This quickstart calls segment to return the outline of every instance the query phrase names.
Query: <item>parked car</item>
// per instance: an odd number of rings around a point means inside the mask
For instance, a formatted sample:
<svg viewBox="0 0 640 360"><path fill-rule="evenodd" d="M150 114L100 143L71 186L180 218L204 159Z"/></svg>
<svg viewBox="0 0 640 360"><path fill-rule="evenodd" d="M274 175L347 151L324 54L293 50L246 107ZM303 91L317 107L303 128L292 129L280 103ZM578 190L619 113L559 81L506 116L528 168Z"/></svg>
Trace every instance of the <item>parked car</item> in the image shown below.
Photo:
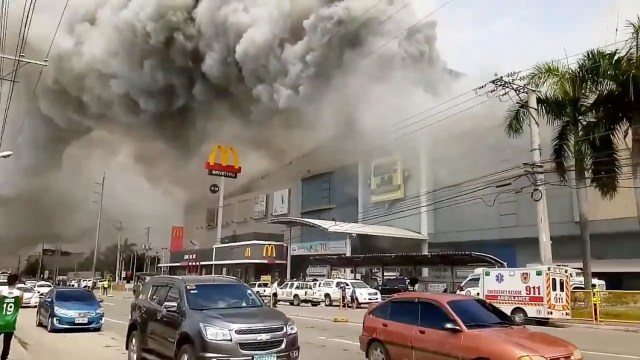
<svg viewBox="0 0 640 360"><path fill-rule="evenodd" d="M400 293L411 291L413 291L413 287L410 285L410 280L405 277L396 277L382 280L382 284L376 287L377 290L380 291L381 295L386 297Z"/></svg>
<svg viewBox="0 0 640 360"><path fill-rule="evenodd" d="M347 300L350 301L350 295L352 290L355 286L357 296L356 300L357 304L356 305L376 303L381 301L381 295L379 291L370 287L362 281L358 280L334 279L322 280L318 288L318 290L323 298L326 306L331 306L335 302L339 302L340 296L340 287L345 283Z"/></svg>
<svg viewBox="0 0 640 360"><path fill-rule="evenodd" d="M316 296L314 299L314 292L312 283L301 281L287 281L278 288L277 295L277 302L287 302L293 306L299 306L303 303L307 303L314 307L320 305L321 300Z"/></svg>
<svg viewBox="0 0 640 360"><path fill-rule="evenodd" d="M24 285L17 285L17 289L23 293L23 298L22 307L37 307L40 299L38 292L34 288L30 286Z"/></svg>
<svg viewBox="0 0 640 360"><path fill-rule="evenodd" d="M35 284L34 288L39 295L40 297L44 297L52 288L53 290L53 286L51 283L44 281L40 281Z"/></svg>
<svg viewBox="0 0 640 360"><path fill-rule="evenodd" d="M39 303L36 310L36 326L46 326L47 332L54 332L58 330L69 329L83 329L97 331L101 331L104 317L104 310L101 304L103 299L98 299L91 290L79 288L65 287L59 287L51 290L46 295Z"/></svg>
<svg viewBox="0 0 640 360"><path fill-rule="evenodd" d="M142 287L139 295L131 304L130 319L126 336L126 348L130 360L146 357L176 359L202 359L225 358L259 359L264 360L287 359L294 360L299 358L298 331L294 322L280 311L266 306L262 300L246 285L236 278L227 276L156 276L149 279Z"/></svg>
<svg viewBox="0 0 640 360"><path fill-rule="evenodd" d="M412 358L417 360L424 359L432 359L434 354L447 358L504 360L523 359L566 359L583 360L582 354L576 346L563 339L515 324L511 317L493 305L481 299L462 295L438 293L409 292L400 294L369 309L365 315L359 340L361 349L369 359L378 359L383 360Z"/></svg>
<svg viewBox="0 0 640 360"><path fill-rule="evenodd" d="M261 282L250 282L248 285L255 293L264 298L269 298L271 295L271 286L268 282L264 282L260 281Z"/></svg>

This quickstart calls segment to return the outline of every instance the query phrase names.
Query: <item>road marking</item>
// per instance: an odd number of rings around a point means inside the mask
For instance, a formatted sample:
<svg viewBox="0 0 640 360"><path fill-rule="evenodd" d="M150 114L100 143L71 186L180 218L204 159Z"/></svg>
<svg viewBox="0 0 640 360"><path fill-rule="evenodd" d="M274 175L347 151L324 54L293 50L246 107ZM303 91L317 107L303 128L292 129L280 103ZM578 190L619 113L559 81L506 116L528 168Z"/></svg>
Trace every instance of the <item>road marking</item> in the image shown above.
<svg viewBox="0 0 640 360"><path fill-rule="evenodd" d="M104 305L106 305L115 306L116 304L105 302L101 303Z"/></svg>
<svg viewBox="0 0 640 360"><path fill-rule="evenodd" d="M334 323L334 321L332 320L316 318L302 316L292 315L286 315L292 318L296 318L306 320L312 321L327 322ZM356 326L360 327L362 325L361 324L349 322L344 322L340 324L345 324L353 326Z"/></svg>
<svg viewBox="0 0 640 360"><path fill-rule="evenodd" d="M127 324L129 323L124 321L118 320L107 318L105 316L104 320L105 320L117 323L123 324Z"/></svg>
<svg viewBox="0 0 640 360"><path fill-rule="evenodd" d="M630 355L617 354L609 353L597 352L587 351L583 351L581 350L582 353L587 354L598 355L607 356L624 358L633 359L640 359L640 356Z"/></svg>
<svg viewBox="0 0 640 360"><path fill-rule="evenodd" d="M345 343L353 345L361 345L357 342L342 339L332 338L328 338L320 336L317 338L324 340L328 340L332 341Z"/></svg>

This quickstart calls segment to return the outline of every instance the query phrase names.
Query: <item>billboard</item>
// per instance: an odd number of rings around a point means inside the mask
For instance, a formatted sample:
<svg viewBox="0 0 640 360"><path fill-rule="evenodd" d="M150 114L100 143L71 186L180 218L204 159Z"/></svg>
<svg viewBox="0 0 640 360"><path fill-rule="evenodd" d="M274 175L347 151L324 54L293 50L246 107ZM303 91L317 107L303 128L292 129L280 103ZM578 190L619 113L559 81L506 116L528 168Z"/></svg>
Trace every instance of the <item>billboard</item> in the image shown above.
<svg viewBox="0 0 640 360"><path fill-rule="evenodd" d="M240 174L242 169L240 165L240 160L237 151L232 146L216 145L210 154L208 160L205 164L205 169L207 169L209 175L230 178L237 178L238 174ZM218 154L220 154L220 159L218 162Z"/></svg>

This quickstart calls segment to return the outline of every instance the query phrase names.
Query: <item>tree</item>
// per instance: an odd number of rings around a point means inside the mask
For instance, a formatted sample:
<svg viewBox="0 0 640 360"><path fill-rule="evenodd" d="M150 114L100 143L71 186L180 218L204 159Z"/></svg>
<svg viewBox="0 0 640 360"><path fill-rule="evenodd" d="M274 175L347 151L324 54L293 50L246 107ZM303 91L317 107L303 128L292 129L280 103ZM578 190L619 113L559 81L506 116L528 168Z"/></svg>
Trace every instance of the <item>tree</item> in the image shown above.
<svg viewBox="0 0 640 360"><path fill-rule="evenodd" d="M594 102L600 113L600 120L604 126L616 131L623 131L626 146L626 135L630 133L632 143L630 151L631 168L638 219L640 223L640 101L638 97L640 97L640 16L634 21L627 21L627 27L630 33L626 48L621 51L610 51L609 56L614 58L603 71L603 80L609 81L609 86L599 93Z"/></svg>
<svg viewBox="0 0 640 360"><path fill-rule="evenodd" d="M618 132L609 130L602 121L597 121L597 117L601 115L594 106L594 95L610 88L610 84L603 80L602 72L609 68L603 65L612 60L611 54L598 50L591 50L579 59L575 67L562 62L548 62L537 65L528 76L527 86L537 89L537 100L539 116L555 129L551 155L555 170L562 182L566 184L568 171L574 171L578 196L578 207L582 245L583 267L586 287L591 288L590 244L589 223L587 209L587 187L594 186L604 198L612 198L616 193L621 168L617 144ZM505 130L509 137L520 137L523 133L529 117L529 111L526 99L521 99L508 109Z"/></svg>

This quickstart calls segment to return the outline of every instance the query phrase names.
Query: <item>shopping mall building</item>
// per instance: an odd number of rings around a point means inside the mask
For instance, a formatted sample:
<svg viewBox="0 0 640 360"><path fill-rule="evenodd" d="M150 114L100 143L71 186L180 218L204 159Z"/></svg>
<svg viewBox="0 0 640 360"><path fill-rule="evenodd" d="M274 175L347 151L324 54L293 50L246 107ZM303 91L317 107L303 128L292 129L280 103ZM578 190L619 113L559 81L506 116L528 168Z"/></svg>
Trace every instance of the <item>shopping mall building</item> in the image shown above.
<svg viewBox="0 0 640 360"><path fill-rule="evenodd" d="M309 256L325 254L349 255L391 253L424 253L430 251L476 251L493 255L507 262L510 267L539 263L535 202L531 199L531 181L522 167L496 174L497 170L512 168L529 160L527 139L505 141L501 128L487 143L495 156L471 157L477 145L445 142L434 146L447 146L446 156L428 157L435 149L408 147L361 152L351 148L348 141L338 139L243 183L225 195L222 220L222 242L215 249L215 272L252 280L266 274L301 278L329 276L327 267L309 265ZM613 201L604 201L593 191L588 192L593 262L593 269L597 276L606 280L608 288L640 288L640 234L632 189L624 187ZM201 198L189 204L185 210L185 250L171 254L169 267L173 273L187 272L210 273L217 225L217 197L203 187ZM561 186L553 175L549 175L548 206L554 261L581 268L579 229L575 189L569 184ZM489 172L497 175L483 178ZM470 183L461 180L478 179Z"/></svg>

